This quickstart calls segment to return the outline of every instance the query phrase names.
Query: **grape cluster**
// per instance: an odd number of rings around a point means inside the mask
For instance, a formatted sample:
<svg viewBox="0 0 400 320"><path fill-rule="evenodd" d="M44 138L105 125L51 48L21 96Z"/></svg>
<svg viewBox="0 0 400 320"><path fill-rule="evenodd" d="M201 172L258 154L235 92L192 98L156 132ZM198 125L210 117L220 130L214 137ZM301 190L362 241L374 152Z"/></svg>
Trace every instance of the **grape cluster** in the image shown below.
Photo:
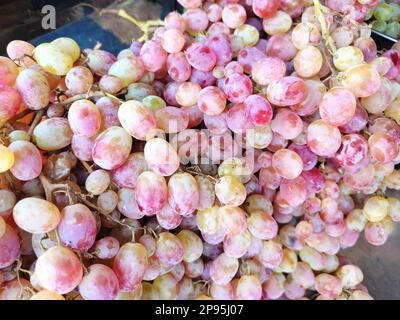
<svg viewBox="0 0 400 320"><path fill-rule="evenodd" d="M383 33L395 39L398 39L400 35L400 3L397 1L388 2L390 1L381 1L377 6L374 11L371 12L365 19L373 18L373 28L378 31Z"/></svg>
<svg viewBox="0 0 400 320"><path fill-rule="evenodd" d="M362 234L371 245L379 246L385 243L400 217L400 199L385 196L386 188L400 190L400 171L394 168L400 161L400 46L395 46L380 57L368 27L360 22L377 2L367 0L325 1L324 5L317 0L178 0L185 9L183 14L171 12L145 43L135 42L116 56L99 48L81 50L73 39L62 38L35 47L23 41L12 41L7 48L8 57L0 57L0 299L62 300L67 299L283 299L352 300L373 299L363 284L363 273L350 259L341 255L340 250L354 246Z"/></svg>

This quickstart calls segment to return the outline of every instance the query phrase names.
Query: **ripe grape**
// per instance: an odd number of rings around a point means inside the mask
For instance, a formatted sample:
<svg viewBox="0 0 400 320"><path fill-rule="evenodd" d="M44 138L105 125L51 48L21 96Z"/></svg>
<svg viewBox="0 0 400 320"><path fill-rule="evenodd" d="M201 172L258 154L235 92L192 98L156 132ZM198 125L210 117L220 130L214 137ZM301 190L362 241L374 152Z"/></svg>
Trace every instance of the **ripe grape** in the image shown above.
<svg viewBox="0 0 400 320"><path fill-rule="evenodd" d="M155 214L161 210L167 202L167 185L164 177L154 172L146 171L138 176L136 185L135 196L139 210L143 212L148 215L152 215Z"/></svg>
<svg viewBox="0 0 400 320"><path fill-rule="evenodd" d="M119 283L117 277L112 269L107 266L100 264L94 264L89 267L88 274L85 275L79 285L79 292L83 299L88 300L113 300L117 295L119 291Z"/></svg>

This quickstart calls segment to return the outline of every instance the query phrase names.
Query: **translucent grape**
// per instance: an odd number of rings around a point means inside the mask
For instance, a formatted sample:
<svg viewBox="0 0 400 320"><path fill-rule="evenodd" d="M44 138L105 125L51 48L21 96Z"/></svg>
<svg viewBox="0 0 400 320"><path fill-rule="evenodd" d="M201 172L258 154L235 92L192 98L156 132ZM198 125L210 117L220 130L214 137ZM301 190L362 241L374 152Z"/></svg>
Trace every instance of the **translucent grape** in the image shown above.
<svg viewBox="0 0 400 320"><path fill-rule="evenodd" d="M227 5L223 7L222 16L222 20L229 28L234 29L238 28L239 27L245 23L247 16L246 11L244 7L238 4L227 4Z"/></svg>
<svg viewBox="0 0 400 320"><path fill-rule="evenodd" d="M274 15L267 18L263 19L263 28L265 32L269 35L274 35L283 34L287 32L291 29L292 23L292 19L289 14L283 11L279 10L274 14Z"/></svg>
<svg viewBox="0 0 400 320"><path fill-rule="evenodd" d="M225 79L223 89L226 96L228 100L234 103L239 103L244 102L247 97L250 96L253 90L253 86L251 80L246 76L242 74L232 74Z"/></svg>
<svg viewBox="0 0 400 320"><path fill-rule="evenodd" d="M178 264L183 260L184 252L184 247L182 241L176 236L171 233L167 232L163 232L159 234L159 238L157 241L156 252L155 254L158 258L161 263L171 266Z"/></svg>
<svg viewBox="0 0 400 320"><path fill-rule="evenodd" d="M391 161L398 155L399 151L398 143L396 142L395 138L387 133L377 132L370 136L368 140L368 143L371 155L380 163L387 163Z"/></svg>
<svg viewBox="0 0 400 320"><path fill-rule="evenodd" d="M281 79L285 76L286 72L286 66L284 62L280 59L275 57L267 57L260 60L255 63L252 67L252 77L255 82L260 85L269 85L272 81Z"/></svg>
<svg viewBox="0 0 400 320"><path fill-rule="evenodd" d="M93 248L93 250L98 258L103 259L110 259L114 258L117 254L120 248L120 247L119 243L117 239L113 237L108 236L103 238L102 238L94 243Z"/></svg>
<svg viewBox="0 0 400 320"><path fill-rule="evenodd" d="M245 201L246 195L246 190L244 186L236 177L232 176L224 176L219 179L215 186L215 192L218 199L225 205L235 207L241 205Z"/></svg>
<svg viewBox="0 0 400 320"><path fill-rule="evenodd" d="M50 88L46 78L41 72L30 69L24 69L18 76L16 80L16 88L20 94L23 102L26 104L29 109L35 110L39 110L45 108L48 104L50 100Z"/></svg>
<svg viewBox="0 0 400 320"><path fill-rule="evenodd" d="M108 188L110 184L110 177L107 171L103 170L96 170L89 174L89 175L86 180L85 185L86 190L94 195L99 195L106 191Z"/></svg>
<svg viewBox="0 0 400 320"><path fill-rule="evenodd" d="M79 66L71 69L67 74L65 78L65 84L72 94L80 94L89 92L93 83L93 76L90 70L85 67Z"/></svg>
<svg viewBox="0 0 400 320"><path fill-rule="evenodd" d="M326 123L322 120L318 120L313 122L308 126L307 131L307 144L310 149L316 154L320 156L329 156L334 154L340 147L342 138L340 132L337 128Z"/></svg>
<svg viewBox="0 0 400 320"><path fill-rule="evenodd" d="M342 85L346 88L352 91L356 97L367 97L372 95L376 93L379 89L381 85L381 81L380 77L378 73L374 67L368 64L361 64L352 67L346 70L343 77L342 81Z"/></svg>
<svg viewBox="0 0 400 320"><path fill-rule="evenodd" d="M273 104L277 106L289 106L297 104L302 102L306 99L308 92L307 86L303 80L299 78L295 77L285 77L279 80L272 81L267 90L267 99Z"/></svg>
<svg viewBox="0 0 400 320"><path fill-rule="evenodd" d="M199 204L199 191L197 183L195 179L190 174L186 173L176 173L170 177L168 184L168 201L173 210L180 214L185 216L194 212Z"/></svg>
<svg viewBox="0 0 400 320"><path fill-rule="evenodd" d="M201 71L207 72L212 70L216 64L217 60L216 54L214 52L209 46L199 43L194 43L186 50L186 57L189 63L192 67Z"/></svg>
<svg viewBox="0 0 400 320"><path fill-rule="evenodd" d="M300 175L303 170L303 162L300 156L295 152L291 150L287 149L281 149L274 154L272 158L272 166L275 170L277 174L278 174L284 178L289 179L295 179Z"/></svg>
<svg viewBox="0 0 400 320"><path fill-rule="evenodd" d="M73 65L74 60L69 54L63 51L61 47L53 43L43 43L38 46L34 49L33 56L37 62L43 69L51 74L56 75L62 76L66 75Z"/></svg>
<svg viewBox="0 0 400 320"><path fill-rule="evenodd" d="M111 67L116 61L117 59L112 53L102 50L91 50L87 56L87 62L88 66L92 72L100 76L103 76L107 74ZM123 82L123 80L121 77L122 85L127 87L127 84ZM117 66L114 67L114 72L116 72ZM126 59L125 63L129 62ZM120 65L124 62L119 62ZM119 78L116 74L115 77ZM120 72L117 73L120 74Z"/></svg>
<svg viewBox="0 0 400 320"><path fill-rule="evenodd" d="M146 171L139 175L136 186L135 196L138 206L139 210L149 215L155 214L161 210L167 202L167 185L164 177L154 172Z"/></svg>
<svg viewBox="0 0 400 320"><path fill-rule="evenodd" d="M117 277L112 269L104 265L100 264L94 264L89 267L88 273L83 277L81 282L79 285L79 292L83 299L88 300L113 300L117 295L119 291L119 283Z"/></svg>
<svg viewBox="0 0 400 320"><path fill-rule="evenodd" d="M105 66L101 65L106 69L109 75L119 78L123 83L123 87L127 87L128 85L141 79L144 74L144 66L142 61L135 57L127 57L116 61L110 66L109 65ZM100 66L100 72L103 73L103 71ZM109 60L113 61L111 57L108 57ZM88 57L90 59L90 53ZM102 60L100 63L104 63Z"/></svg>
<svg viewBox="0 0 400 320"><path fill-rule="evenodd" d="M176 172L179 167L179 159L177 154L175 150L170 143L164 140L159 138L153 138L147 142L144 151L144 155L148 165L148 167L157 173L164 176L169 176Z"/></svg>
<svg viewBox="0 0 400 320"><path fill-rule="evenodd" d="M203 10L199 9L195 8L197 9L190 9L185 12L182 16L185 22L186 26L186 31L189 33L193 34L205 31L207 28L209 22L206 14Z"/></svg>
<svg viewBox="0 0 400 320"><path fill-rule="evenodd" d="M20 105L22 101L21 97L17 90L9 86L4 85L0 85L0 124L2 124L17 114L20 108Z"/></svg>

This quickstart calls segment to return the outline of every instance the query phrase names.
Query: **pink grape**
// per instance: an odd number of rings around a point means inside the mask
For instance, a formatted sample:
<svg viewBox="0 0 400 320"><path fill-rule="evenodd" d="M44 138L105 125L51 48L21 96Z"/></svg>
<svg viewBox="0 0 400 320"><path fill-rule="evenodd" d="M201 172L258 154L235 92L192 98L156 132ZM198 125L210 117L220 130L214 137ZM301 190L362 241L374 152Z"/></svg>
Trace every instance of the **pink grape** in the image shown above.
<svg viewBox="0 0 400 320"><path fill-rule="evenodd" d="M62 218L58 227L58 233L63 244L68 246L75 250L86 251L92 247L95 241L97 231L96 228L96 222L93 213L85 205L79 204L64 207L62 214Z"/></svg>
<svg viewBox="0 0 400 320"><path fill-rule="evenodd" d="M310 124L307 129L307 144L310 149L316 154L320 156L330 156L334 154L340 147L342 139L340 132L337 128L328 124L322 120L317 120Z"/></svg>
<svg viewBox="0 0 400 320"><path fill-rule="evenodd" d="M112 269L104 265L100 264L94 264L89 267L88 274L83 277L81 282L79 285L79 292L83 299L88 300L113 300L117 295L119 291L119 285L117 277Z"/></svg>
<svg viewBox="0 0 400 320"><path fill-rule="evenodd" d="M279 194L282 200L287 205L293 208L302 204L303 204L307 197L307 181L301 176L291 180L287 179L283 179L280 185L280 192Z"/></svg>
<svg viewBox="0 0 400 320"><path fill-rule="evenodd" d="M316 80L306 80L305 82L308 89L308 94L306 99L302 102L296 105L290 106L291 110L298 114L300 116L306 116L311 115L317 111L322 98L326 94L326 89L325 85L321 82Z"/></svg>
<svg viewBox="0 0 400 320"><path fill-rule="evenodd" d="M149 168L155 172L163 176L169 176L178 170L180 162L177 153L170 143L164 140L159 138L153 138L147 142L144 151L145 158L147 162Z"/></svg>
<svg viewBox="0 0 400 320"><path fill-rule="evenodd" d="M109 236L102 238L94 243L93 247L93 251L94 251L96 256L101 259L110 259L114 258L117 254L120 248L120 245L117 239L113 237Z"/></svg>
<svg viewBox="0 0 400 320"><path fill-rule="evenodd" d="M100 129L101 123L101 116L100 112L95 104L88 100L80 100L73 103L70 108L68 114L68 120L72 130L76 135L88 137L89 138L97 134Z"/></svg>
<svg viewBox="0 0 400 320"><path fill-rule="evenodd" d="M224 134L228 130L228 126L226 121L227 113L228 112L223 112L217 115L209 115L205 114L204 117L204 123L206 127L211 133L216 135L220 134Z"/></svg>
<svg viewBox="0 0 400 320"><path fill-rule="evenodd" d="M245 23L247 16L246 11L243 6L242 6L238 4L228 4L223 8L222 13L222 20L229 28L234 29L235 29L239 27Z"/></svg>
<svg viewBox="0 0 400 320"><path fill-rule="evenodd" d="M169 76L175 81L179 82L183 82L189 80L192 73L191 65L189 63L184 53L182 52L178 52L169 55L167 61L167 67Z"/></svg>
<svg viewBox="0 0 400 320"><path fill-rule="evenodd" d="M139 175L137 179L135 195L139 210L143 212L148 215L152 215L155 214L161 210L167 202L167 185L164 177L156 173L150 171L146 171Z"/></svg>
<svg viewBox="0 0 400 320"><path fill-rule="evenodd" d="M144 213L139 210L135 197L135 189L121 188L118 192L118 197L119 201L117 205L119 211L125 216L132 219L139 219L143 217Z"/></svg>
<svg viewBox="0 0 400 320"><path fill-rule="evenodd" d="M228 100L234 103L239 103L244 102L247 97L250 96L253 90L253 86L250 79L246 76L242 74L232 74L226 78L224 84L223 89L226 96Z"/></svg>
<svg viewBox="0 0 400 320"><path fill-rule="evenodd" d="M157 213L156 217L159 224L163 229L168 230L172 230L177 228L181 224L183 217L182 215L181 215L171 208L171 207L168 203Z"/></svg>
<svg viewBox="0 0 400 320"><path fill-rule="evenodd" d="M210 273L211 278L216 284L223 285L227 284L232 280L236 273L239 267L239 263L237 259L229 257L224 253L220 254L213 262L211 266Z"/></svg>
<svg viewBox="0 0 400 320"><path fill-rule="evenodd" d="M183 109L175 107L166 107L160 109L156 111L155 115L157 123L158 128L162 129L165 133L176 133L181 132L187 128L189 123L189 117L187 112Z"/></svg>
<svg viewBox="0 0 400 320"><path fill-rule="evenodd" d="M263 241L263 244L259 253L257 256L258 260L260 261L265 268L270 268L272 269L280 265L281 262L283 258L283 253L282 244L276 241L272 240L266 240L268 241Z"/></svg>
<svg viewBox="0 0 400 320"><path fill-rule="evenodd" d="M58 245L49 249L38 258L35 268L35 273L37 276L41 287L53 292L61 294L65 294L71 292L81 282L83 275L82 265L78 258L73 251L67 248Z"/></svg>
<svg viewBox="0 0 400 320"><path fill-rule="evenodd" d="M152 72L156 72L162 69L166 64L168 55L159 43L153 40L150 40L143 45L141 49L140 56L146 69Z"/></svg>
<svg viewBox="0 0 400 320"><path fill-rule="evenodd" d="M186 57L190 65L194 68L204 72L211 71L217 63L217 57L213 50L207 45L199 43L194 43L187 49L186 53Z"/></svg>
<svg viewBox="0 0 400 320"><path fill-rule="evenodd" d="M266 54L255 47L243 47L238 53L237 58L237 62L241 65L243 69L245 73L251 74L255 64L262 60L266 58ZM227 73L226 76L227 76L231 75ZM243 71L241 72L238 73L243 73Z"/></svg>
<svg viewBox="0 0 400 320"><path fill-rule="evenodd" d="M214 86L216 83L216 79L213 75L211 71L206 72L198 70L199 69L193 69L191 74L190 79L191 82L199 84L201 88L205 88L210 86Z"/></svg>
<svg viewBox="0 0 400 320"><path fill-rule="evenodd" d="M252 211L248 219L248 228L252 235L259 239L264 240L271 240L277 235L278 231L278 225L274 219L269 215L262 211Z"/></svg>
<svg viewBox="0 0 400 320"><path fill-rule="evenodd" d="M219 4L211 3L206 9L206 13L209 21L212 22L216 22L221 20L222 18L222 9L220 5Z"/></svg>
<svg viewBox="0 0 400 320"><path fill-rule="evenodd" d="M94 145L94 140L95 139L82 136L73 135L71 143L71 148L75 156L79 159L85 161L91 161L93 160L92 155L92 149Z"/></svg>
<svg viewBox="0 0 400 320"><path fill-rule="evenodd" d="M285 77L280 80L273 81L268 87L267 96L268 100L273 104L279 106L286 106L295 105L302 102L306 99L308 93L308 89L305 83L302 79L295 77Z"/></svg>
<svg viewBox="0 0 400 320"><path fill-rule="evenodd" d="M226 100L225 95L221 90L216 87L209 86L205 88L200 91L198 98L198 106L201 111L210 116L216 116L222 113L226 106Z"/></svg>
<svg viewBox="0 0 400 320"><path fill-rule="evenodd" d="M156 252L155 254L158 258L160 262L171 266L179 264L183 260L184 252L184 247L181 240L176 236L171 233L167 232L163 232L159 234L159 238L157 241Z"/></svg>
<svg viewBox="0 0 400 320"><path fill-rule="evenodd" d="M356 101L355 97L352 92L344 88L336 87L328 91L323 97L319 107L319 111L322 119L328 124L335 126L341 126L345 125L350 122L355 114L356 108Z"/></svg>
<svg viewBox="0 0 400 320"><path fill-rule="evenodd" d="M356 134L351 134L347 135L344 135L342 139L342 146L339 150L337 156L336 154L336 159L342 166L347 167L353 166L358 164L367 156L368 152L368 144L365 138L360 135Z"/></svg>
<svg viewBox="0 0 400 320"><path fill-rule="evenodd" d="M216 65L219 66L224 66L229 62L232 60L232 53L230 41L228 36L222 33L222 34L209 37L206 41L205 44L215 53L216 57Z"/></svg>
<svg viewBox="0 0 400 320"><path fill-rule="evenodd" d="M104 131L96 138L92 151L92 155L94 162L102 168L107 170L111 170L116 168L120 166L128 159L132 144L132 139L124 129L120 127L113 126L109 128Z"/></svg>
<svg viewBox="0 0 400 320"><path fill-rule="evenodd" d="M20 253L20 241L17 233L12 227L5 223L4 233L0 237L0 246L1 250L0 257L0 268L5 268L13 264L18 257Z"/></svg>
<svg viewBox="0 0 400 320"><path fill-rule="evenodd" d="M167 29L163 34L162 38L161 39L161 44L164 50L169 53L175 53L180 52L183 48L185 44L185 39L183 35L179 30L173 29Z"/></svg>
<svg viewBox="0 0 400 320"><path fill-rule="evenodd" d="M31 69L24 69L18 76L16 82L16 88L20 94L23 102L26 104L29 109L34 110L39 110L45 108L48 104L50 100L50 88L46 78L42 73Z"/></svg>
<svg viewBox="0 0 400 320"><path fill-rule="evenodd" d="M349 134L352 133L356 133L362 130L367 125L368 121L368 115L364 108L358 105L356 106L355 112L351 120L344 125L340 126L339 128L341 132Z"/></svg>
<svg viewBox="0 0 400 320"><path fill-rule="evenodd" d="M202 123L204 119L204 115L197 105L194 105L194 106L186 108L185 110L187 113L189 118L188 127L189 129L197 127L200 123Z"/></svg>
<svg viewBox="0 0 400 320"><path fill-rule="evenodd" d="M17 90L9 86L5 85L0 85L0 123L3 123L11 118L17 114L19 110L22 100L20 95Z"/></svg>
<svg viewBox="0 0 400 320"><path fill-rule="evenodd" d="M229 129L235 133L244 133L249 129L253 128L253 125L246 112L246 108L244 104L243 103L239 103L231 107L227 113L226 120L227 125Z"/></svg>
<svg viewBox="0 0 400 320"><path fill-rule="evenodd" d="M104 129L108 129L109 127L116 126L120 126L120 122L118 118L118 111L120 104L117 100L107 97L101 97L96 103L96 105L101 115L102 123L101 127Z"/></svg>
<svg viewBox="0 0 400 320"><path fill-rule="evenodd" d="M193 213L196 209L199 203L199 191L197 183L193 176L187 173L176 173L170 177L168 184L168 202L172 209L178 213L184 216Z"/></svg>
<svg viewBox="0 0 400 320"><path fill-rule="evenodd" d="M228 26L224 23L219 21L214 23L213 23L209 26L207 31L208 33L208 35L213 36L217 35L222 34L230 35L230 30Z"/></svg>
<svg viewBox="0 0 400 320"><path fill-rule="evenodd" d="M114 181L121 187L126 188L130 188L134 189L136 186L137 179L141 173L147 171L147 164L145 160L143 152L138 152L130 155L126 162L121 166L113 170L111 174Z"/></svg>
<svg viewBox="0 0 400 320"><path fill-rule="evenodd" d="M120 290L123 292L129 292L135 290L142 280L145 274L146 270L148 266L148 255L146 249L142 244L136 243L125 243L120 249L117 255L114 260L113 267L112 267L118 279Z"/></svg>
<svg viewBox="0 0 400 320"><path fill-rule="evenodd" d="M123 84L122 80L116 77L108 75L105 75L100 79L99 84L100 89L106 92L111 94L115 94L119 92L123 89Z"/></svg>
<svg viewBox="0 0 400 320"><path fill-rule="evenodd" d="M73 94L81 94L89 92L93 84L93 76L90 70L85 67L79 66L71 69L67 74L65 78L65 83L69 91Z"/></svg>
<svg viewBox="0 0 400 320"><path fill-rule="evenodd" d="M270 104L266 99L259 95L249 95L244 102L245 110L247 117L251 119L252 123L257 126L265 126L271 121L273 113L272 108Z"/></svg>
<svg viewBox="0 0 400 320"><path fill-rule="evenodd" d="M283 149L276 151L272 158L272 166L278 174L284 178L289 179L294 179L300 175L303 170L303 162L300 156L295 152L291 150L287 149Z"/></svg>
<svg viewBox="0 0 400 320"><path fill-rule="evenodd" d="M267 57L255 63L252 68L252 77L254 81L258 84L262 85L266 85L270 84L273 80L278 80L284 77L286 73L286 66L284 62L278 58L271 57Z"/></svg>
<svg viewBox="0 0 400 320"><path fill-rule="evenodd" d="M309 195L313 195L317 193L321 192L325 185L325 181L326 181L323 175L318 169L314 167L311 170L305 171L304 170L301 176L305 179L307 186L307 190Z"/></svg>
<svg viewBox="0 0 400 320"><path fill-rule="evenodd" d="M10 170L13 175L18 179L22 181L28 181L37 178L40 174L42 170L42 159L39 151L35 145L27 141L16 141L10 144L8 148L14 155L14 165Z"/></svg>
<svg viewBox="0 0 400 320"><path fill-rule="evenodd" d="M184 32L186 27L185 24L185 22L181 14L175 11L176 12L171 12L167 14L167 15L164 19L165 23L165 27L168 29L174 29Z"/></svg>
<svg viewBox="0 0 400 320"><path fill-rule="evenodd" d="M0 85L14 86L12 85L14 85L18 75L18 69L16 64L11 60L5 57L0 57Z"/></svg>
<svg viewBox="0 0 400 320"><path fill-rule="evenodd" d="M277 113L271 123L271 128L273 132L288 140L294 139L302 133L303 129L303 122L300 117L290 110L284 109L279 109Z"/></svg>
<svg viewBox="0 0 400 320"><path fill-rule="evenodd" d="M250 275L243 275L239 280L236 289L236 298L240 300L260 300L262 295L262 286L261 282L258 278L258 277Z"/></svg>
<svg viewBox="0 0 400 320"><path fill-rule="evenodd" d="M297 53L297 49L293 44L291 38L287 33L282 35L274 35L269 38L266 51L267 56L272 57L276 57L284 61L290 61L295 57Z"/></svg>
<svg viewBox="0 0 400 320"><path fill-rule="evenodd" d="M102 76L108 73L108 72L111 67L116 61L117 60L115 56L109 52L101 50L92 50L87 54L88 65L92 72L93 72L98 75Z"/></svg>
<svg viewBox="0 0 400 320"><path fill-rule="evenodd" d="M371 154L378 162L383 163L387 163L391 161L398 155L399 151L399 147L394 137L386 133L381 132L377 132L370 136L368 140L368 144L370 149Z"/></svg>
<svg viewBox="0 0 400 320"><path fill-rule="evenodd" d="M252 7L253 10L256 15L261 18L267 18L272 16L276 13L280 6L281 2L281 0L253 0Z"/></svg>
<svg viewBox="0 0 400 320"><path fill-rule="evenodd" d="M293 143L287 148L297 153L301 158L303 162L303 169L304 171L308 171L315 167L318 161L318 159L317 155L310 150L307 146L308 145L300 145Z"/></svg>
<svg viewBox="0 0 400 320"><path fill-rule="evenodd" d="M203 10L196 8L194 9L190 9L185 12L182 16L185 22L186 26L186 31L189 33L197 33L202 32L206 30L209 22L206 14Z"/></svg>

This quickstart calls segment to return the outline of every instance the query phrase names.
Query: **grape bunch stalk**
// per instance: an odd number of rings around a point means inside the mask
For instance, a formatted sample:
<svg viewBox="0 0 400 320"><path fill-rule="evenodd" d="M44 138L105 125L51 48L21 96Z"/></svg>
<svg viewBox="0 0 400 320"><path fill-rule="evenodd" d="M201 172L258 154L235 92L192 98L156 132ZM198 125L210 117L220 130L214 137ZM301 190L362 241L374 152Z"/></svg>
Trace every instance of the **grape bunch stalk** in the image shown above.
<svg viewBox="0 0 400 320"><path fill-rule="evenodd" d="M64 37L35 46L20 40L9 42L6 57L0 57L0 300L24 299L39 300L276 300L370 300L374 295L364 284L364 273L342 250L355 246L362 236L372 246L383 246L400 220L400 199L387 196L387 189L400 190L400 104L400 45L380 54L372 37L370 26L363 22L375 8L383 14L378 0L177 0L185 9L183 13L171 12L161 21L142 22L122 11L103 11L131 21L144 34L116 56L99 45L83 51L73 39Z"/></svg>

